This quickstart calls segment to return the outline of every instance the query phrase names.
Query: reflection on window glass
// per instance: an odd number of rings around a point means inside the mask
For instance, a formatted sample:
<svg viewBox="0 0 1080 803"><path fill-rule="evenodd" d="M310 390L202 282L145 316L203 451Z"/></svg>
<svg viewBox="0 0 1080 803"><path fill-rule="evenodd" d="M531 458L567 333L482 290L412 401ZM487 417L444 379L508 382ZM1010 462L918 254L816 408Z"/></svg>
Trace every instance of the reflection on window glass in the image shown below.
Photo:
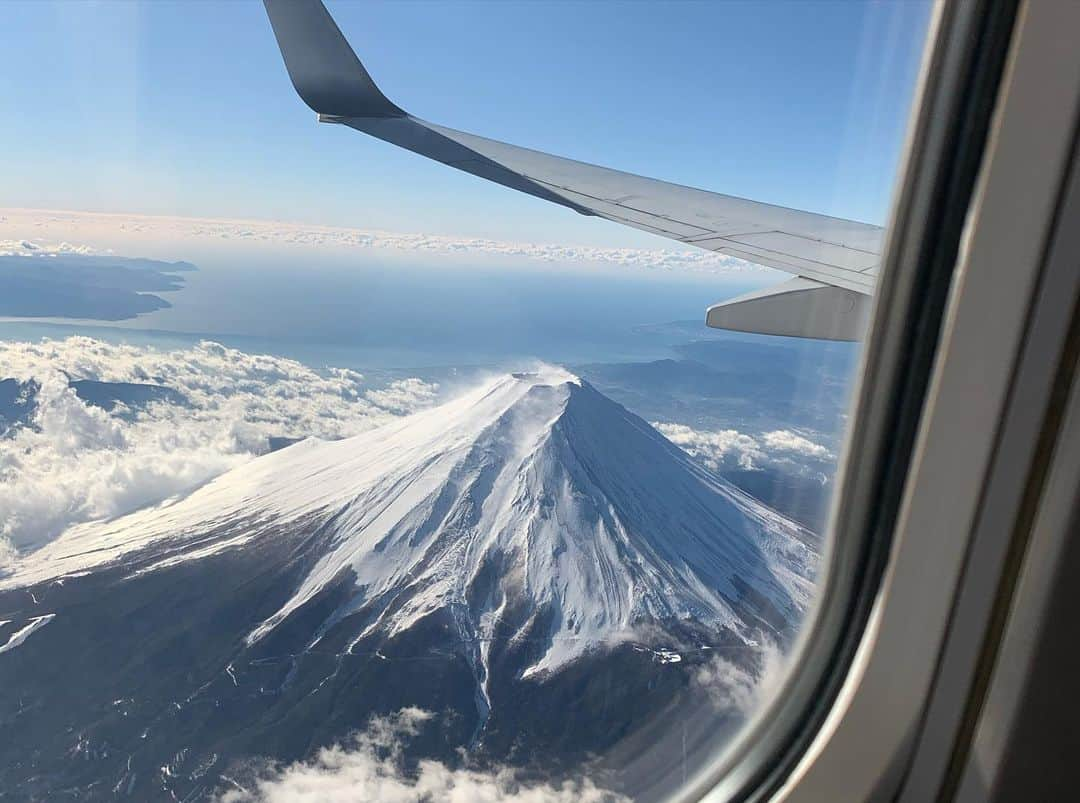
<svg viewBox="0 0 1080 803"><path fill-rule="evenodd" d="M466 175L340 126L318 126L291 87L266 14L259 4L11 2L0 38L0 106L20 110L0 131L0 440L0 789L13 800L662 800L695 775L770 698L815 594L859 342L818 338L833 317L869 299L929 13L928 4L771 3L698 5L330 4L330 10L373 74L426 117L540 150L758 201L724 224L701 213L689 228L628 192L589 217ZM806 305L724 308L723 329L705 326L705 306L795 280ZM792 245L788 211L862 233Z"/></svg>

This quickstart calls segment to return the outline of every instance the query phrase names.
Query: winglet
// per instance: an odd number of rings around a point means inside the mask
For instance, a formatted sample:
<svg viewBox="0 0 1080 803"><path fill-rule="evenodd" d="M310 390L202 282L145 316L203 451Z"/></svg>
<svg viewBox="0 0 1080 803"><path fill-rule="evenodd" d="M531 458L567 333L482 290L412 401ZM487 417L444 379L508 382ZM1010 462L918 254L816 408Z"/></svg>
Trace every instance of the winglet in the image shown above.
<svg viewBox="0 0 1080 803"><path fill-rule="evenodd" d="M405 112L387 99L375 84L323 4L320 0L263 0L292 84L303 101L315 112L328 117L404 117Z"/></svg>

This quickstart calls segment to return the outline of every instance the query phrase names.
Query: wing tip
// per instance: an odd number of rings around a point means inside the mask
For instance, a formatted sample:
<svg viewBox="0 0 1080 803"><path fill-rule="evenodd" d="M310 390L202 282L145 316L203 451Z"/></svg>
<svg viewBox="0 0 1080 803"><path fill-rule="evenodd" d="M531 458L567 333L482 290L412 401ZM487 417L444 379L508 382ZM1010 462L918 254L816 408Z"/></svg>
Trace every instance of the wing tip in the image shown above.
<svg viewBox="0 0 1080 803"><path fill-rule="evenodd" d="M262 0L291 81L298 95L310 108L321 116L342 118L357 117L402 117L406 113L385 96L372 79L321 0Z"/></svg>

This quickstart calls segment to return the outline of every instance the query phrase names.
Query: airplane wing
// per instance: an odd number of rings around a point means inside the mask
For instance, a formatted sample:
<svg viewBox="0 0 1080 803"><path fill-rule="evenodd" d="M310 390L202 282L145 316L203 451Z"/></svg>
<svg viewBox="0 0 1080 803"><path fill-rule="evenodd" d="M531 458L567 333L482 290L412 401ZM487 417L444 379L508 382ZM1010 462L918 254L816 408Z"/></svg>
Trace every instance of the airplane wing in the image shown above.
<svg viewBox="0 0 1080 803"><path fill-rule="evenodd" d="M560 157L440 126L406 113L382 94L320 0L263 0L290 78L301 99L318 114L319 121L344 125L471 174L590 216L597 216L684 243L795 274L796 279L709 307L706 320L709 326L770 334L855 341L861 336L881 254L881 227L696 189Z"/></svg>

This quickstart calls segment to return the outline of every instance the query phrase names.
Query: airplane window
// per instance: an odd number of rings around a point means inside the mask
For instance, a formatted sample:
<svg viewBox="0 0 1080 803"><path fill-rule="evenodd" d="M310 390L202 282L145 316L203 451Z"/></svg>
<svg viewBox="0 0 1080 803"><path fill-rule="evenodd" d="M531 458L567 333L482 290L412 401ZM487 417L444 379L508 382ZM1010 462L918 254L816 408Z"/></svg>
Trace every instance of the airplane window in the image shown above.
<svg viewBox="0 0 1080 803"><path fill-rule="evenodd" d="M11 1L0 34L0 105L11 110L0 133L0 753L0 797L13 800L328 801L655 801L679 794L773 699L820 593L837 472L930 16L931 3L499 4L67 2Z"/></svg>

